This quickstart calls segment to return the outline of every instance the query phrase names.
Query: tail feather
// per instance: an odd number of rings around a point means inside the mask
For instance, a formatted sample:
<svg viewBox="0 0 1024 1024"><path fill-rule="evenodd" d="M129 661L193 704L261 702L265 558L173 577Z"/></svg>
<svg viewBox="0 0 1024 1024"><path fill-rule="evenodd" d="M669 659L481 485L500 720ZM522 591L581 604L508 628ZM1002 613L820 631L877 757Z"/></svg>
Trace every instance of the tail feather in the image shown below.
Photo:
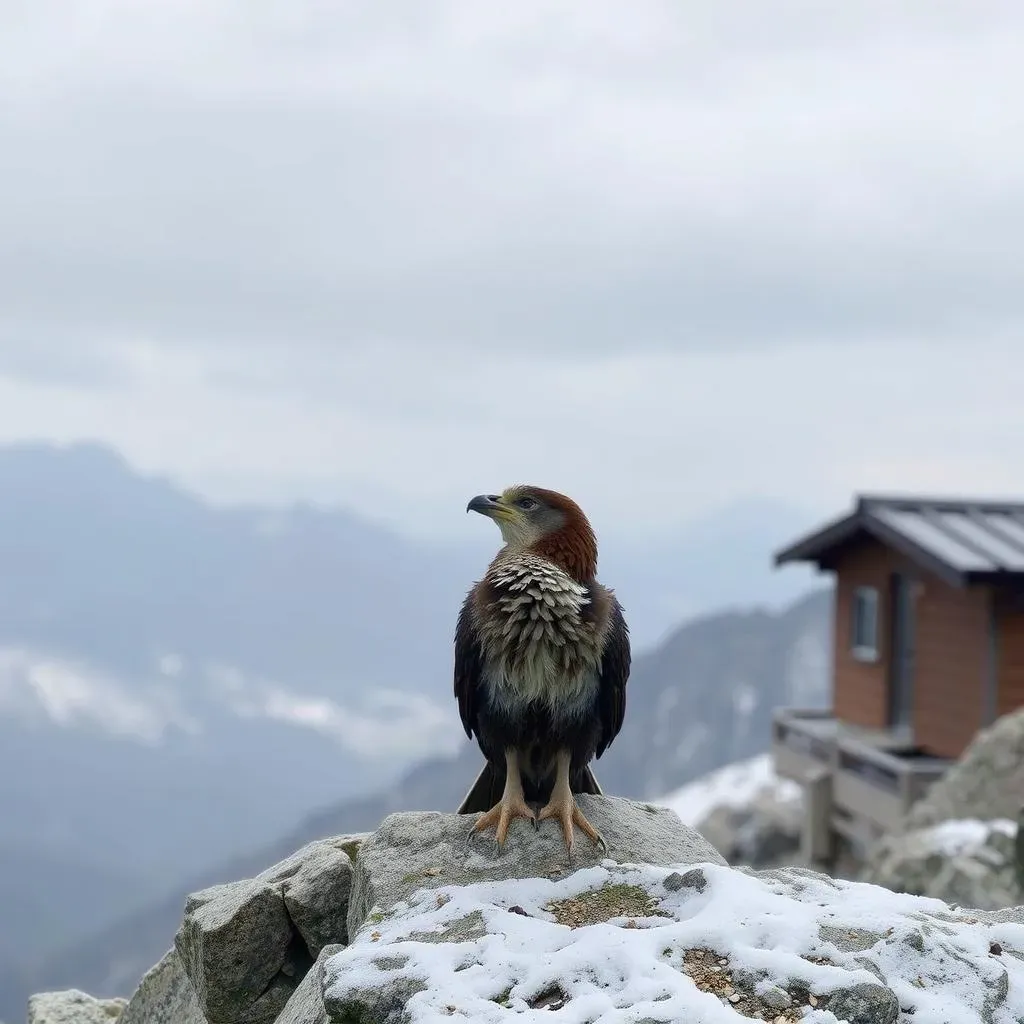
<svg viewBox="0 0 1024 1024"><path fill-rule="evenodd" d="M491 809L500 799L504 788L505 780L505 770L504 765L496 766L486 761L475 781L458 808L457 814L467 814L485 812Z"/></svg>
<svg viewBox="0 0 1024 1024"><path fill-rule="evenodd" d="M572 789L574 793L581 794L586 794L598 796L603 796L604 794L590 766L586 765L574 781Z"/></svg>
<svg viewBox="0 0 1024 1024"><path fill-rule="evenodd" d="M463 799L456 813L463 814L482 813L490 810L501 798L505 783L505 765L495 765L486 761L475 781ZM604 794L590 766L586 766L572 778L572 791L577 794L586 794L600 796Z"/></svg>

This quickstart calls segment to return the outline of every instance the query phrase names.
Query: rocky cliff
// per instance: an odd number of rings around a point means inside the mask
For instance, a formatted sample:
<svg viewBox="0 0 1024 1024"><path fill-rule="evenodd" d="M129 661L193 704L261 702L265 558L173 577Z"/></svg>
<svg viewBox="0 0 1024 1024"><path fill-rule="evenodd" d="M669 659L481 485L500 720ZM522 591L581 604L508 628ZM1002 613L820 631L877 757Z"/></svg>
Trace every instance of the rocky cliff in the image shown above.
<svg viewBox="0 0 1024 1024"><path fill-rule="evenodd" d="M954 1021L1005 1024L1024 1019L1024 908L997 912L955 911L940 902L788 867L764 871L727 866L722 856L667 808L618 798L581 798L581 806L609 843L604 855L581 837L571 864L556 829L516 821L503 851L486 838L470 838L471 817L421 812L393 813L371 834L318 840L255 876L190 895L174 943L126 1002L93 1000L79 992L48 993L32 999L29 1024L363 1024L531 1019L542 1010L576 1022L734 1022L747 1019L892 1024L910 1014L916 1024Z"/></svg>
<svg viewBox="0 0 1024 1024"><path fill-rule="evenodd" d="M827 703L830 595L818 592L776 614L763 611L725 613L703 617L678 629L653 651L637 654L630 680L630 708L622 732L596 768L604 791L640 799L655 799L726 764L763 753L770 740L771 707L792 702L814 705ZM458 756L424 762L394 785L356 801L343 801L307 818L281 839L182 879L167 876L166 895L106 927L89 930L88 938L61 945L55 952L19 970L7 971L2 940L5 925L22 958L27 952L19 916L9 921L0 916L0 1014L15 1020L30 993L75 985L101 993L124 992L161 954L180 917L182 901L188 893L214 884L249 876L320 836L371 830L390 813L426 808L455 809L482 764L478 746L464 738ZM0 849L0 907L18 906L4 896L25 887L41 890L62 912L73 904L55 892L52 870L38 879L31 873L8 872L8 890L4 889L4 858ZM723 823L749 836L751 829L738 821ZM777 827L767 819L763 830L766 843Z"/></svg>
<svg viewBox="0 0 1024 1024"><path fill-rule="evenodd" d="M957 764L911 809L905 833L885 837L870 851L860 879L904 892L933 897L955 904L992 910L1024 903L1024 836L1019 835L1018 820L1024 806L1024 709L1005 716L978 734Z"/></svg>

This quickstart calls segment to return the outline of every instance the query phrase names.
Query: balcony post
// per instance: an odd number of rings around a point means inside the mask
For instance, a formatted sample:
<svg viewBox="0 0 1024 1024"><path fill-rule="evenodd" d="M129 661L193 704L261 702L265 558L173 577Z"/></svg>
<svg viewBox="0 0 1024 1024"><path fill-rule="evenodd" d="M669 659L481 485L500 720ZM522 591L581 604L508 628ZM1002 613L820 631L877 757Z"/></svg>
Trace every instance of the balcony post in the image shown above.
<svg viewBox="0 0 1024 1024"><path fill-rule="evenodd" d="M1023 804L1018 814L1016 838L1015 843L1015 863L1017 883L1022 897L1024 897L1024 806Z"/></svg>
<svg viewBox="0 0 1024 1024"><path fill-rule="evenodd" d="M801 855L808 864L819 864L828 869L833 864L835 852L831 819L832 811L832 772L823 766L811 773L805 781L803 789L804 801L804 814L801 838Z"/></svg>

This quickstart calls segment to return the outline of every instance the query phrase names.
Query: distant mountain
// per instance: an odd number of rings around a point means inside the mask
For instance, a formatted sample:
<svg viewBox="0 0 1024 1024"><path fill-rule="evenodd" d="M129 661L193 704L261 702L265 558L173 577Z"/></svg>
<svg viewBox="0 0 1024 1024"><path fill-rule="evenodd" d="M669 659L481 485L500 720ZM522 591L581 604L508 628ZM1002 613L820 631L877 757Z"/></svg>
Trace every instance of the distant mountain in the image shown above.
<svg viewBox="0 0 1024 1024"><path fill-rule="evenodd" d="M626 723L614 745L594 767L603 787L611 793L654 799L731 762L744 760L769 749L771 708L788 703L827 707L831 640L831 598L817 591L779 613L759 611L710 615L677 629L653 651L637 656L629 684ZM482 763L476 744L464 741L457 757L426 760L378 794L342 802L310 816L284 838L189 878L160 901L81 942L69 945L31 970L0 982L0 1014L20 1012L29 992L75 985L96 995L128 994L143 973L169 946L180 919L184 894L211 884L251 876L310 840L330 834L372 830L386 814L399 810L456 807Z"/></svg>
<svg viewBox="0 0 1024 1024"><path fill-rule="evenodd" d="M125 916L160 885L160 879L89 862L76 847L69 849L64 857L42 855L36 850L19 849L2 840L0 846L0 912L6 921L18 921L19 930L0 929L0 965L11 965L21 961L26 948L45 948L53 943L53 935L66 935L68 941L84 941L90 932ZM47 886L25 885L26 878L46 876ZM5 823L2 830L5 837L9 831Z"/></svg>
<svg viewBox="0 0 1024 1024"><path fill-rule="evenodd" d="M450 748L458 734L450 709L440 703L448 684L452 623L472 569L468 555L418 546L347 513L299 507L283 512L214 508L166 482L137 475L116 454L99 446L0 448L0 821L15 822L19 845L57 853L75 845L110 865L163 873L198 870L210 857L264 841L311 806L357 791L360 774L388 781L416 758Z"/></svg>
<svg viewBox="0 0 1024 1024"><path fill-rule="evenodd" d="M124 877L123 895L102 902L114 916L151 900L176 882L268 842L317 807L384 791L422 758L451 755L463 743L451 694L451 639L459 602L498 545L492 526L468 518L465 543L432 546L400 536L343 509L216 507L162 478L142 475L102 444L21 444L0 449L0 871L5 872L5 851L16 850L17 901L0 903L0 954L33 963L50 948L102 924L98 903L67 901L60 928L47 926L55 870L97 893L107 892L103 878ZM806 524L798 510L752 500L660 536L631 530L628 523L601 524L601 573L625 603L637 652L652 645L671 624L713 604L777 602L807 584L806 575L772 572L769 552Z"/></svg>
<svg viewBox="0 0 1024 1024"><path fill-rule="evenodd" d="M808 707L830 706L831 592L816 591L781 612L756 610L705 615L673 631L657 648L640 658L630 679L627 716L619 737L600 762L600 779L610 778L614 791L648 799L664 794L721 766L739 761L768 749L772 708L790 703Z"/></svg>

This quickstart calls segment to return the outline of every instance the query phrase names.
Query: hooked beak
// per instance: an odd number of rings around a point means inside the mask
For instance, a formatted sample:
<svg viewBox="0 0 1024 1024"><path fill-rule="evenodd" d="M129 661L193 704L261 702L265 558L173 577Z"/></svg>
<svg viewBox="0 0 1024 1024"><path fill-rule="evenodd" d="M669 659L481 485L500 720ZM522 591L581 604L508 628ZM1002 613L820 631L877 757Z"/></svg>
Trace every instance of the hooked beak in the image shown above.
<svg viewBox="0 0 1024 1024"><path fill-rule="evenodd" d="M482 494L474 497L469 501L466 508L467 512L473 511L491 518L498 516L507 515L509 510L501 502L500 496Z"/></svg>

